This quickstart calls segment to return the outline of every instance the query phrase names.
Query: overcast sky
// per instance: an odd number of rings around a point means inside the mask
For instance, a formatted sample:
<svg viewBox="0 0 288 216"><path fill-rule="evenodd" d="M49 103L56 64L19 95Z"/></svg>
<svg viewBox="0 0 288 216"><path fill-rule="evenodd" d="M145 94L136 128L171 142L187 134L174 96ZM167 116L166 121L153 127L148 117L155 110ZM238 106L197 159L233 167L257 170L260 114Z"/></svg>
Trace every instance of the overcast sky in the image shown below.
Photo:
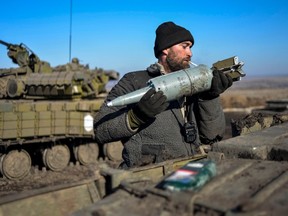
<svg viewBox="0 0 288 216"><path fill-rule="evenodd" d="M113 69L123 74L130 71L144 69L156 61L153 51L155 36L155 30L160 23L167 21L172 21L190 30L195 39L195 44L192 49L193 55L192 61L198 64L202 63L211 66L216 61L236 55L245 63L243 68L248 76L284 75L288 75L287 67L288 33L288 1L284 0L266 1L254 0L240 1L216 1L198 0L180 1L132 0L128 1L96 0L73 0L72 7L72 26L70 26L70 0L21 0L1 1L0 26L0 40L15 44L24 43L42 59L49 62L53 66L67 63L69 59L69 49L70 27L72 27L72 35L71 57L78 57L83 64L89 64L90 68L99 67L106 69ZM0 68L15 67L6 55L7 51L5 47L0 45Z"/></svg>

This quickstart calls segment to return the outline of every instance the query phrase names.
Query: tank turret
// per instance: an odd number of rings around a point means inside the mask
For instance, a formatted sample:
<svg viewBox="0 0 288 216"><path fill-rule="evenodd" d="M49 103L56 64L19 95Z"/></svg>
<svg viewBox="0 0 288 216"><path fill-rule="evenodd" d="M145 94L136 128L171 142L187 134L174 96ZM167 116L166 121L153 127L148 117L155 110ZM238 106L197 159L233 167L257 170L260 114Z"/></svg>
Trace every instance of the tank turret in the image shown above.
<svg viewBox="0 0 288 216"><path fill-rule="evenodd" d="M22 42L20 45L10 44L0 40L0 43L6 46L8 50L7 56L11 58L12 62L18 65L18 68L0 69L1 84L0 87L0 98L33 98L33 97L62 99L65 98L96 98L101 93L106 92L105 85L112 79L118 79L119 73L115 72L112 76L104 71L90 70L88 65L84 66L79 63L79 58L73 58L71 63L53 68L52 68L48 62L41 61L39 57L25 45Z"/></svg>

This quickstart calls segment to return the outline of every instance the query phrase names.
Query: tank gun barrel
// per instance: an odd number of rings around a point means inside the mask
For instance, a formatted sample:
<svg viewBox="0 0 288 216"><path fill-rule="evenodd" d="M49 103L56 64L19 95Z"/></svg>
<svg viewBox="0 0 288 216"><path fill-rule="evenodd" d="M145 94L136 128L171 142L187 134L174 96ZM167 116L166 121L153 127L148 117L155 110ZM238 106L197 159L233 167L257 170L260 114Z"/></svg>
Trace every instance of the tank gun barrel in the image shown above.
<svg viewBox="0 0 288 216"><path fill-rule="evenodd" d="M6 42L2 40L0 40L0 44L1 44L7 47L8 49L12 44Z"/></svg>
<svg viewBox="0 0 288 216"><path fill-rule="evenodd" d="M14 44L8 43L2 40L0 40L0 44L1 44L7 47L8 51L7 53L8 57L12 60L12 62L16 64L22 68L26 68L25 72L52 72L52 70L50 66L47 62L41 61L39 57L26 45L22 43L18 44Z"/></svg>
<svg viewBox="0 0 288 216"><path fill-rule="evenodd" d="M11 59L13 63L17 64L21 67L28 66L29 64L29 52L27 48L21 43L20 45L16 44L7 43L7 42L0 40L0 43L5 46L6 46L8 50L7 54L10 59Z"/></svg>

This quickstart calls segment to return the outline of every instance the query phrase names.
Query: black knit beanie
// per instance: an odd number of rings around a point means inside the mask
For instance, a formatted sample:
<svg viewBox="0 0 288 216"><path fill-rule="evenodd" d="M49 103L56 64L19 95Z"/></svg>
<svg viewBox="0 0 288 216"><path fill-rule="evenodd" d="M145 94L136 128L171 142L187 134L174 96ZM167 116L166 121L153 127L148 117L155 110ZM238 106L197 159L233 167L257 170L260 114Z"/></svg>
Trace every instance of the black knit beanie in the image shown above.
<svg viewBox="0 0 288 216"><path fill-rule="evenodd" d="M162 51L163 50L181 42L186 41L191 41L193 46L194 44L194 39L191 33L186 29L180 26L179 26L172 22L165 22L158 26L156 30L156 35L154 48L154 52L156 59Z"/></svg>

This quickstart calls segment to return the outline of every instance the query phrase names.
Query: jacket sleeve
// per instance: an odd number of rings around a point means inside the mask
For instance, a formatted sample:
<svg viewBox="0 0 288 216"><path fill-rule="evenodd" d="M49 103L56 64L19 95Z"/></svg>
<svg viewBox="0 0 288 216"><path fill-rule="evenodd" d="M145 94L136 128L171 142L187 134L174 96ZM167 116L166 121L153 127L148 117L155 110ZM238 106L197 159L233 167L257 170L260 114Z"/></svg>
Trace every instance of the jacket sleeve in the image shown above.
<svg viewBox="0 0 288 216"><path fill-rule="evenodd" d="M205 144L211 144L222 139L224 135L226 126L224 113L222 107L220 99L220 97L218 97L211 100L203 100L199 99L198 102L198 106L195 107L195 115L198 126L199 136L201 142Z"/></svg>
<svg viewBox="0 0 288 216"><path fill-rule="evenodd" d="M132 130L129 126L127 113L130 108L125 106L109 107L107 106L107 102L119 96L130 92L135 90L135 86L133 84L133 73L127 74L121 79L119 81L112 89L109 93L105 101L102 105L99 111L95 114L94 127L95 138L97 142L101 144L113 141L119 140L133 136L137 130Z"/></svg>

